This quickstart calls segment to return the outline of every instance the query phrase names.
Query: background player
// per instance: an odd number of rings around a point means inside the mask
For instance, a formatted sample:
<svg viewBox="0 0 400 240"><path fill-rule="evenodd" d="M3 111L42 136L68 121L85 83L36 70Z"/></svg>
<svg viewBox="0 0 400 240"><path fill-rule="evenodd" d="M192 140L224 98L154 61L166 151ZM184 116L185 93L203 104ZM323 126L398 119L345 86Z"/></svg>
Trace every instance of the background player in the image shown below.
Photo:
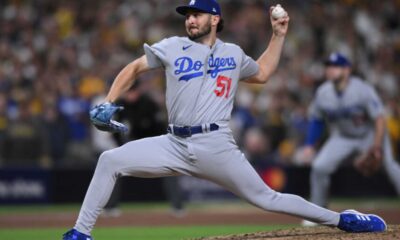
<svg viewBox="0 0 400 240"><path fill-rule="evenodd" d="M113 104L133 83L138 74L156 68L165 68L167 87L166 101L169 119L169 134L130 142L120 147L103 153L100 157L92 180L86 195L75 227L63 235L65 239L92 239L90 235L97 218L108 199L117 178L121 176L156 177L185 174L213 181L253 204L265 210L289 214L352 232L383 231L387 228L382 219L374 215L363 217L358 212L346 211L341 214L316 206L295 195L278 193L266 186L236 145L228 125L233 105L234 96L240 80L250 83L266 83L277 67L288 27L289 17L286 15L278 19L271 18L273 33L267 49L256 62L246 55L241 48L236 45L223 42L216 37L217 33L222 30L221 12L219 4L213 0L191 0L187 6L178 7L177 12L186 16L185 24L188 37L174 37L163 40L151 46L145 45L145 55L126 66L117 76L103 104L92 109L90 113L92 122L101 129L112 131L126 131L126 127L110 119L119 108Z"/></svg>
<svg viewBox="0 0 400 240"><path fill-rule="evenodd" d="M351 76L351 63L346 57L339 53L332 53L326 63L326 82L317 89L316 95L309 109L310 126L307 141L307 146L304 150L304 154L310 158L315 154L314 146L322 134L325 121L330 126L330 135L313 161L310 181L311 185L311 202L324 207L327 207L331 173L335 172L342 162L347 159L355 153L369 155L370 157L356 161L356 167L366 175L372 174L382 162L384 169L399 195L400 193L400 166L394 159L389 138L385 129L384 108L380 98L372 86L358 78ZM363 169L369 168L368 164L365 168L360 161L370 161L373 169Z"/></svg>

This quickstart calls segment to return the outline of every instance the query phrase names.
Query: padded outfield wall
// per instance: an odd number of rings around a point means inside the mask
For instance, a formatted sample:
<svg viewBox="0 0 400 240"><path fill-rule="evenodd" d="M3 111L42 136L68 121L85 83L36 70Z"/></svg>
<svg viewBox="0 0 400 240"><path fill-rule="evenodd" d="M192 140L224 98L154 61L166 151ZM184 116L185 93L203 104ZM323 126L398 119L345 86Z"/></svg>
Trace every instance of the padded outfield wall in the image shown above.
<svg viewBox="0 0 400 240"><path fill-rule="evenodd" d="M0 170L0 204L50 203L69 203L82 201L93 174L93 169L44 170L40 169L3 169ZM380 172L372 177L366 178L361 175L351 168L343 168L333 175L331 190L332 197L353 197L357 198L372 197L396 197L395 190L384 173ZM287 167L288 168L274 166L259 172L263 179L273 188L278 191L297 194L307 198L309 193L309 168ZM164 201L166 198L163 188L161 179L145 179L130 177L124 177L122 180L122 201L142 202L145 201ZM201 180L190 177L180 177L179 181L187 200L192 201L198 201L232 199L236 198L235 196L216 185L204 180Z"/></svg>

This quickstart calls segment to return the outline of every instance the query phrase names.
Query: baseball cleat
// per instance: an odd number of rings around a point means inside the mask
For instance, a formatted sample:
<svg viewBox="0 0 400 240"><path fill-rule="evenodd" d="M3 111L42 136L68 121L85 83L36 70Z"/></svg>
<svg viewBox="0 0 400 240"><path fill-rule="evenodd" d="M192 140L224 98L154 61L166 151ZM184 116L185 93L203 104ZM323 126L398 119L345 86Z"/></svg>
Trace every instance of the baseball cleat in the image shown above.
<svg viewBox="0 0 400 240"><path fill-rule="evenodd" d="M363 214L354 210L344 210L340 215L340 220L338 226L338 228L344 231L356 233L361 232L382 232L386 230L387 226L384 220L380 217L376 215L372 214Z"/></svg>
<svg viewBox="0 0 400 240"><path fill-rule="evenodd" d="M72 229L70 230L64 234L62 239L65 240L92 240L94 239L90 236L82 233L74 229Z"/></svg>

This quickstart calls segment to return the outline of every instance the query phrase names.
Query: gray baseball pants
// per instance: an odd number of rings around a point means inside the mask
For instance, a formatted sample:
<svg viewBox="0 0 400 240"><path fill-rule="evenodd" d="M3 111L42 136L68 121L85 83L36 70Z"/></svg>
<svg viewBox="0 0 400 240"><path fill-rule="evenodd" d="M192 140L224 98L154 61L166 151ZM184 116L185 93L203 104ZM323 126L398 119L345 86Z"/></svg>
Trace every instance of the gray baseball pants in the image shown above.
<svg viewBox="0 0 400 240"><path fill-rule="evenodd" d="M87 192L74 229L86 234L90 234L98 217L109 198L117 178L121 176L131 176L149 178L177 175L187 175L209 180L218 184L254 205L267 211L283 213L298 217L329 226L337 226L340 217L339 213L328 210L311 203L298 196L276 192L267 186L252 167L237 146L228 127L224 126L217 131L199 134L186 138L181 138L170 134L133 141L115 149L104 152L100 157L93 177Z"/></svg>

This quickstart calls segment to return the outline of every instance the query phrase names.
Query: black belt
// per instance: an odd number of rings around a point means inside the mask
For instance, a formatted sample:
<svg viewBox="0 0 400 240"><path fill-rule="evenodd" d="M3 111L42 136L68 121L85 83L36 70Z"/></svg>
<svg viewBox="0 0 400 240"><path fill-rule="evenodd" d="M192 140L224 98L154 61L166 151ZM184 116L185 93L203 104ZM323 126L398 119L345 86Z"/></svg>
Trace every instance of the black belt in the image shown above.
<svg viewBox="0 0 400 240"><path fill-rule="evenodd" d="M173 126L171 130L171 126L168 127L167 130L170 133L177 136L185 138L187 137L191 137L194 134L203 133L213 131L215 131L219 129L219 127L217 124L213 123L208 125L205 125L204 129L203 126L185 126L181 127Z"/></svg>

